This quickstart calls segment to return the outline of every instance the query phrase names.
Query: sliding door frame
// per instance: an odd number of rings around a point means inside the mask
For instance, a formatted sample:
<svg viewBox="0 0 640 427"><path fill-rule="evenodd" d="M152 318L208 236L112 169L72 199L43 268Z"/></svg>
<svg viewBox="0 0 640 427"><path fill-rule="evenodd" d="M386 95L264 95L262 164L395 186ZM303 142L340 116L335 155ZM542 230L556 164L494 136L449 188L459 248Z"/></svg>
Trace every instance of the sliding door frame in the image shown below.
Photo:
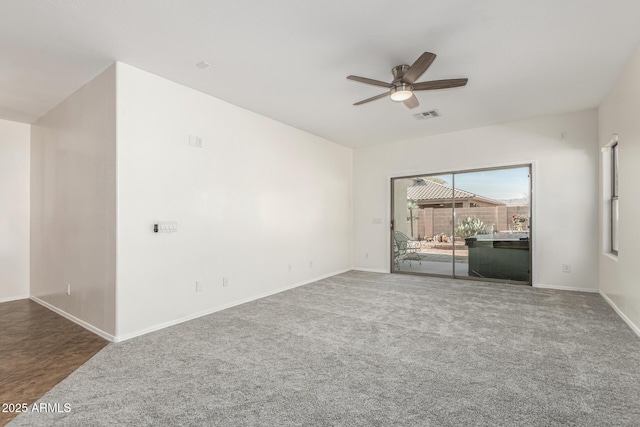
<svg viewBox="0 0 640 427"><path fill-rule="evenodd" d="M389 257L390 273L446 278L451 278L463 280L494 282L532 286L534 274L533 267L533 257L534 241L533 237L534 225L534 194L533 177L534 163L532 160L531 162L508 164L496 166L467 169L460 169L452 171L443 171L423 173L413 173L409 175L399 175L389 176L390 192L390 228L389 232L390 238L390 250ZM452 218L451 235L455 235L456 214L455 201L455 174L491 171L509 169L514 169L516 168L528 168L529 182L529 227L529 282L522 281L465 276L459 276L455 274L455 239L452 247L453 251L452 260L452 275L446 275L430 273L399 271L401 270L394 271L394 237L395 223L396 219L394 213L395 188L394 183L395 180L444 175L451 175L453 192L452 197Z"/></svg>

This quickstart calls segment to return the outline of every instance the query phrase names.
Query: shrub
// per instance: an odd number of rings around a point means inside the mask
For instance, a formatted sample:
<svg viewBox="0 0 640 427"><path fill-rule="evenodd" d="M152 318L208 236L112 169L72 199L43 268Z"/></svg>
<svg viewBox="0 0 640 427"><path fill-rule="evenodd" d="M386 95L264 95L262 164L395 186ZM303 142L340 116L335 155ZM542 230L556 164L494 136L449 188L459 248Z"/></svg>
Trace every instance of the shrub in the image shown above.
<svg viewBox="0 0 640 427"><path fill-rule="evenodd" d="M465 238L471 236L479 234L487 234L487 226L478 218L467 217L467 218L462 220L461 224L455 229L455 234L457 237L461 237Z"/></svg>

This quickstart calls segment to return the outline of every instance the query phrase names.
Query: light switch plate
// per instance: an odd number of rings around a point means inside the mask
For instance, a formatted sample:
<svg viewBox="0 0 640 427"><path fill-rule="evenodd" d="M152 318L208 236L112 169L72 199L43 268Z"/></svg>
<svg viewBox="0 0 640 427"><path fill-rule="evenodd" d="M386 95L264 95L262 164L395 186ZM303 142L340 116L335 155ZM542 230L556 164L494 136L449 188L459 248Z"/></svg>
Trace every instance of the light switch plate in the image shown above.
<svg viewBox="0 0 640 427"><path fill-rule="evenodd" d="M176 232L178 231L178 225L177 221L161 221L157 222L157 232L163 233Z"/></svg>

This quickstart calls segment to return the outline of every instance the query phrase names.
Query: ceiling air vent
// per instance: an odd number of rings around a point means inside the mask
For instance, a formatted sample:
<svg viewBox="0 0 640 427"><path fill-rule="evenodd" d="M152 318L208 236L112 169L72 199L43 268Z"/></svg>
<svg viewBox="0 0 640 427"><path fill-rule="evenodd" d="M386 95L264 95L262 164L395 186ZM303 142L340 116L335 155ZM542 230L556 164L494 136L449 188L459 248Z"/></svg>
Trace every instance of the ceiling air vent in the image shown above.
<svg viewBox="0 0 640 427"><path fill-rule="evenodd" d="M433 110L427 111L412 115L417 120L424 120L432 118L439 117L440 113L436 110L435 109Z"/></svg>

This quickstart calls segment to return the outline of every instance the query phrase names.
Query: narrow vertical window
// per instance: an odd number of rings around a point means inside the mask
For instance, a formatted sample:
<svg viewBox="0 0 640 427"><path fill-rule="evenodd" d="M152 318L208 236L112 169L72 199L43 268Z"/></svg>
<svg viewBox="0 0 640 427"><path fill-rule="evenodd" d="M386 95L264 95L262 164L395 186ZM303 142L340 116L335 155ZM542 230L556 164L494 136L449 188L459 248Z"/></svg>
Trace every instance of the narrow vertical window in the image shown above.
<svg viewBox="0 0 640 427"><path fill-rule="evenodd" d="M611 160L612 158L611 171L611 183L612 185L611 192L611 253L618 255L618 235L619 231L618 222L619 213L618 196L618 143L612 146L612 153Z"/></svg>

